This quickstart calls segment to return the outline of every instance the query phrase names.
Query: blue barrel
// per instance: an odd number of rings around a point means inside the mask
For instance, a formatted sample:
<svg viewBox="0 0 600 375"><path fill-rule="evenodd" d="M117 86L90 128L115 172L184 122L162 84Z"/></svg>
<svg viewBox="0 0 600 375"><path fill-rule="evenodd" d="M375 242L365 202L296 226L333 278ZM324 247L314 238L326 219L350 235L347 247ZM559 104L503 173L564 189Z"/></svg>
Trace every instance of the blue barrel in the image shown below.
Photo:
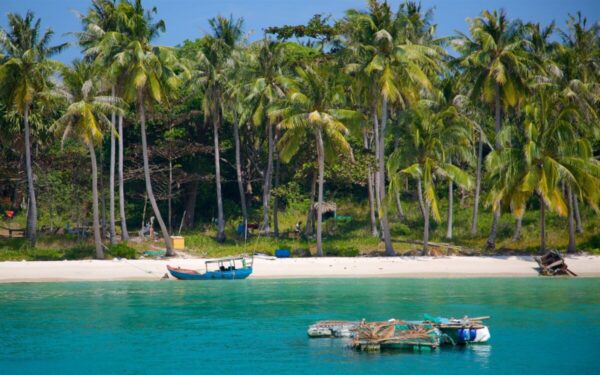
<svg viewBox="0 0 600 375"><path fill-rule="evenodd" d="M290 256L290 250L288 249L276 249L275 252L275 257L280 258L289 258Z"/></svg>

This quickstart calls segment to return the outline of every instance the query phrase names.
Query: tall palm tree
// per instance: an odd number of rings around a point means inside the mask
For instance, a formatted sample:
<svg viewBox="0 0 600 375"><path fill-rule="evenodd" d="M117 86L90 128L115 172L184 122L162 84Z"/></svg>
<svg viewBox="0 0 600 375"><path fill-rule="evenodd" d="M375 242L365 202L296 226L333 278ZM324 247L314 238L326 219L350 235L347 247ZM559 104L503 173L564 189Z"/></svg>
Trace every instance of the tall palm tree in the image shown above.
<svg viewBox="0 0 600 375"><path fill-rule="evenodd" d="M119 25L119 19L118 8L116 4L116 0L92 0L92 5L87 14L81 16L84 31L76 34L86 57L91 60L94 60L105 68L104 76L117 50L113 47L111 52L101 51L102 39L108 33L116 33ZM115 172L116 144L115 131L110 131L110 140L109 187L109 229L110 243L115 245L116 241L115 210ZM117 124L116 113L111 114L111 127L116 130ZM111 88L111 96L115 97L117 93L114 82ZM122 229L122 240L127 229L126 225ZM122 123L122 117L120 117L118 122ZM123 224L124 218L124 214L121 219ZM124 201L122 205L124 213ZM117 135L121 136L120 131Z"/></svg>
<svg viewBox="0 0 600 375"><path fill-rule="evenodd" d="M8 22L9 26L7 31L0 28L0 42L1 52L0 81L2 85L0 89L0 95L7 107L13 109L23 117L24 145L28 193L27 235L30 246L35 246L37 233L37 205L34 182L31 152L31 134L29 120L31 107L34 100L47 92L51 85L50 77L59 65L49 58L61 51L67 44L62 44L54 46L49 45L54 33L50 28L42 34L40 31L41 19L36 19L32 12L28 11L24 17L18 14L8 13Z"/></svg>
<svg viewBox="0 0 600 375"><path fill-rule="evenodd" d="M498 134L502 127L502 111L518 105L527 90L526 81L528 72L534 65L525 48L528 42L524 37L522 24L517 21L510 21L504 10L490 12L486 10L482 12L481 16L469 21L471 36L461 33L453 42L454 47L460 54L458 62L464 73L463 80L474 82L471 92L472 98L479 98L485 103L492 105L495 118L496 148L500 148L501 144ZM501 214L499 207L494 212L492 227L486 246L491 249L495 248L498 222Z"/></svg>
<svg viewBox="0 0 600 375"><path fill-rule="evenodd" d="M353 10L348 11L346 17L341 23L341 27L356 58L346 69L350 72L359 72L365 75L361 79L368 79L372 84L372 109L375 143L375 150L378 164L377 189L381 203L380 222L387 255L394 255L389 226L385 196L386 173L385 162L385 140L389 111L388 106L392 104L404 109L418 100L421 92L431 90L431 84L428 75L437 71L439 67L439 59L443 52L439 46L419 44L419 40L411 41L406 31L414 29L407 28L407 17L402 8L398 13L393 12L387 2L380 3L376 0L369 0L369 12Z"/></svg>
<svg viewBox="0 0 600 375"><path fill-rule="evenodd" d="M164 102L180 82L174 70L178 64L171 48L151 45L151 41L165 28L164 21L153 22L153 16L156 12L156 7L147 13L142 6L141 0L136 0L134 4L123 2L119 5L126 42L122 50L114 55L114 60L110 68L113 76L119 76L123 77L122 87L124 100L135 102L139 116L146 192L165 242L167 256L174 255L171 239L159 209L153 192L149 166L146 130L146 104ZM120 45L122 41L117 39L114 34L108 34L105 40L106 44ZM104 50L111 50L107 45Z"/></svg>
<svg viewBox="0 0 600 375"><path fill-rule="evenodd" d="M102 128L113 130L112 123L105 114L120 111L115 105L115 98L111 96L101 96L97 95L102 91L101 83L96 79L101 74L89 63L75 60L72 67L67 67L62 70L63 84L64 88L63 93L69 104L64 114L53 124L52 128L63 133L63 142L68 136L72 136L81 142L89 149L92 173L93 221L93 226L95 245L95 255L97 259L104 259L104 254L100 229L98 201L98 189L97 184L98 176L95 147L102 139Z"/></svg>
<svg viewBox="0 0 600 375"><path fill-rule="evenodd" d="M217 198L217 242L224 242L226 238L221 185L219 130L222 124L223 116L223 107L222 103L225 98L226 86L227 64L232 64L231 56L236 46L240 42L242 35L243 19L236 19L219 16L208 20L214 34L205 37L197 58L197 70L199 74L198 80L204 91L203 102L203 108L206 122L211 121L213 125L214 154L215 170L215 179Z"/></svg>
<svg viewBox="0 0 600 375"><path fill-rule="evenodd" d="M317 238L317 256L323 256L322 235L322 219L324 172L324 166L326 159L330 159L340 154L346 154L352 156L352 149L345 136L348 132L346 123L363 118L358 112L346 109L340 106L344 103L342 96L343 90L332 68L325 65L296 68L296 78L286 81L287 96L285 100L270 110L269 115L273 121L278 121L278 127L285 131L278 144L282 162L288 162L298 152L308 137L314 139L317 155L318 167Z"/></svg>
<svg viewBox="0 0 600 375"><path fill-rule="evenodd" d="M470 189L473 183L471 177L458 166L452 163L448 156L451 152L456 155L469 150L471 130L454 106L446 106L443 99L437 103L428 101L423 101L411 111L406 121L407 131L409 138L405 146L392 153L387 164L388 170L391 178L390 191L397 189L403 175L412 177L421 182L419 186L419 194L423 196L424 204L423 216L424 220L423 245L424 254L429 255L428 243L429 239L430 213L436 221L440 221L439 206L435 186L436 178L442 178L448 180L466 189ZM456 152L458 147L462 148L461 152Z"/></svg>

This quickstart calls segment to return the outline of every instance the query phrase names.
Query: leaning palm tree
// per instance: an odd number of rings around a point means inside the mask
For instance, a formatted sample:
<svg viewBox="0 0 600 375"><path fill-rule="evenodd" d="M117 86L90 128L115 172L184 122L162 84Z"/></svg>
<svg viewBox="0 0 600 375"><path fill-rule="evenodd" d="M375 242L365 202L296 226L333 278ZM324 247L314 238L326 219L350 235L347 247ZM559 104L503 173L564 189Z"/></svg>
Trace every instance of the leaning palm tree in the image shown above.
<svg viewBox="0 0 600 375"><path fill-rule="evenodd" d="M483 102L493 106L495 117L496 149L502 146L498 135L502 126L502 108L509 108L517 106L527 90L526 82L528 71L535 67L534 61L530 57L525 48L528 43L523 34L524 29L520 22L509 20L504 10L490 12L485 10L480 17L470 20L470 36L460 33L458 38L453 41L453 46L461 54L457 61L464 73L462 77L464 81L474 82L471 92L472 98L480 98ZM486 245L490 250L495 248L498 222L501 214L499 207L494 212L492 227Z"/></svg>
<svg viewBox="0 0 600 375"><path fill-rule="evenodd" d="M107 118L106 113L121 111L115 105L115 99L111 96L101 96L97 95L102 91L101 83L97 80L98 72L90 63L83 62L75 60L72 67L67 67L62 70L63 87L62 93L69 104L64 114L53 124L52 128L63 133L63 141L69 136L73 137L82 143L88 148L90 155L92 174L93 225L95 248L95 258L104 259L104 253L100 231L97 182L98 176L95 147L102 139L102 129L113 130L111 121Z"/></svg>
<svg viewBox="0 0 600 375"><path fill-rule="evenodd" d="M325 161L341 154L352 155L352 150L344 135L348 135L347 123L363 117L357 112L343 108L343 88L340 84L333 69L325 65L296 68L296 78L286 81L287 97L283 101L269 110L269 117L274 121L278 121L278 127L286 131L279 141L278 146L282 161L287 162L293 157L310 138L314 139L317 152L318 172L317 233L317 256L323 256L322 237L322 216Z"/></svg>
<svg viewBox="0 0 600 375"><path fill-rule="evenodd" d="M124 78L122 84L123 100L135 102L139 116L145 181L147 195L162 233L166 248L166 254L170 256L174 255L171 239L167 228L162 217L153 192L149 166L146 130L146 104L164 102L179 83L179 77L175 74L174 67L178 65L174 54L171 48L151 45L151 41L160 31L164 31L164 24L162 20L154 23L152 17L156 11L154 7L151 12L145 12L139 0L132 4L124 2L119 5L119 9L127 38L126 44L121 51L114 55L114 60L110 67L113 76L120 76ZM111 43L114 39L107 39L107 43Z"/></svg>
<svg viewBox="0 0 600 375"><path fill-rule="evenodd" d="M436 191L436 179L442 178L458 185L466 189L470 189L472 185L472 178L457 165L453 164L447 156L451 154L461 154L470 148L471 128L453 105L445 106L442 99L439 103L428 101L422 101L407 115L406 124L409 137L406 147L397 150L390 156L387 165L391 179L390 190L398 189L402 177L408 175L418 181L419 196L423 196L424 203L423 214L424 223L423 242L423 250L425 255L429 254L428 244L429 238L430 212L436 221L440 220L439 206ZM461 147L460 153L456 150Z"/></svg>
<svg viewBox="0 0 600 375"><path fill-rule="evenodd" d="M48 58L61 51L66 45L48 46L54 32L50 29L41 35L40 31L41 19L35 20L34 14L30 11L23 17L17 14L9 13L8 18L9 29L6 31L0 28L0 54L4 55L1 60L0 73L0 95L7 107L16 111L23 117L24 145L28 193L29 198L27 218L27 235L30 246L35 246L37 230L37 207L31 153L31 134L29 120L31 107L34 100L44 94L51 86L50 77L59 65Z"/></svg>

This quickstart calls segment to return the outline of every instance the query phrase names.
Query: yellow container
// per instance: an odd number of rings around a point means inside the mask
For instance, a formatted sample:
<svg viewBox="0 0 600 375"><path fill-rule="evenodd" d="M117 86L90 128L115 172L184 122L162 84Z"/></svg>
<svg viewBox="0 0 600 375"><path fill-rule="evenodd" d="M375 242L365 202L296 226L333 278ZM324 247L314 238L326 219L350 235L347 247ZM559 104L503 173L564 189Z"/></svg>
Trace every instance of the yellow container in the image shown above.
<svg viewBox="0 0 600 375"><path fill-rule="evenodd" d="M185 248L185 244L184 237L182 236L171 236L172 243L175 250L184 250Z"/></svg>

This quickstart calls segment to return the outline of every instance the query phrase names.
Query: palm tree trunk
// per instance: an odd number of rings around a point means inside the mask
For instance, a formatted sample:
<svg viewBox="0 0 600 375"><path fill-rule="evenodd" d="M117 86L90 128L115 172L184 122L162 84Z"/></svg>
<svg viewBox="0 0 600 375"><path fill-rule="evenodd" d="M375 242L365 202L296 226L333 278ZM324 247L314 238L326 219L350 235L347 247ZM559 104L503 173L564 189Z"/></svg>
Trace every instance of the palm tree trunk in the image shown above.
<svg viewBox="0 0 600 375"><path fill-rule="evenodd" d="M275 237L279 237L278 214L278 199L275 195L273 202L273 222L274 226L273 228ZM280 160L277 153L275 153L275 168L274 185L275 189L279 184L280 170Z"/></svg>
<svg viewBox="0 0 600 375"><path fill-rule="evenodd" d="M115 212L115 180L116 146L115 136L116 120L116 112L111 113L110 145L109 188L109 220L110 224L109 229L109 236L111 245L116 244ZM115 88L113 84L111 89L111 93L113 100L115 97Z"/></svg>
<svg viewBox="0 0 600 375"><path fill-rule="evenodd" d="M417 177L417 193L419 205L422 215L423 218L425 218L426 212L424 198L423 200L422 184L421 177Z"/></svg>
<svg viewBox="0 0 600 375"><path fill-rule="evenodd" d="M500 90L499 86L496 82L495 87L495 143L496 149L500 149L501 145L500 141L499 134L501 130L501 113ZM496 246L497 228L501 214L500 204L499 203L494 211L491 231L486 243L486 248L490 250L494 250Z"/></svg>
<svg viewBox="0 0 600 375"><path fill-rule="evenodd" d="M305 231L305 236L307 237L313 233L313 226L314 214L313 210L315 201L315 197L317 188L317 179L318 171L313 171L313 174L311 182L310 203L307 214L306 226Z"/></svg>
<svg viewBox="0 0 600 375"><path fill-rule="evenodd" d="M397 214L398 219L401 221L405 220L404 219L404 214L401 201L400 191L396 189L395 194L395 199Z"/></svg>
<svg viewBox="0 0 600 375"><path fill-rule="evenodd" d="M248 215L247 213L246 200L243 183L242 173L241 166L241 148L240 143L239 128L236 117L233 122L233 126L235 147L236 173L237 180L240 197L240 202L243 219L244 231L244 237L246 240L247 236Z"/></svg>
<svg viewBox="0 0 600 375"><path fill-rule="evenodd" d="M374 185L375 193L374 192L375 199L379 222L380 228L383 228L381 222L382 218L381 215L381 211L382 203L381 205L380 186L380 181L379 164L378 162L380 153L379 152L380 143L379 142L379 123L377 115L377 109L378 108L374 107L373 112L373 127L374 131L373 133L374 137L375 153L375 158L377 166L373 174L374 181ZM383 235L383 232L380 233Z"/></svg>
<svg viewBox="0 0 600 375"><path fill-rule="evenodd" d="M168 230L170 234L173 234L172 223L172 183L173 179L172 172L172 160L169 156L169 172L168 193Z"/></svg>
<svg viewBox="0 0 600 375"><path fill-rule="evenodd" d="M147 195L153 209L154 214L159 225L162 233L166 248L166 256L171 256L175 255L173 249L171 239L157 204L152 188L149 164L147 144L145 119L145 110L143 94L140 90L138 93L138 100L141 132L144 173Z"/></svg>
<svg viewBox="0 0 600 375"><path fill-rule="evenodd" d="M512 240L515 242L519 241L521 237L522 223L522 216L520 216L516 218L515 231Z"/></svg>
<svg viewBox="0 0 600 375"><path fill-rule="evenodd" d="M317 218L317 226L316 230L317 240L317 256L323 256L322 241L322 214L323 196L324 174L324 147L321 130L320 126L317 130L317 145L318 167L318 195Z"/></svg>
<svg viewBox="0 0 600 375"><path fill-rule="evenodd" d="M223 204L221 186L220 160L219 137L218 131L220 123L219 113L218 113L213 121L214 151L215 169L216 195L217 193L217 227L217 241L221 243L225 241L224 222L223 208Z"/></svg>
<svg viewBox="0 0 600 375"><path fill-rule="evenodd" d="M448 216L447 229L446 238L448 239L452 239L453 235L453 182L450 178L448 181Z"/></svg>
<svg viewBox="0 0 600 375"><path fill-rule="evenodd" d="M541 196L539 197L540 201L540 252L544 252L546 248L546 244L545 225L545 204Z"/></svg>
<svg viewBox="0 0 600 375"><path fill-rule="evenodd" d="M195 222L195 211L197 198L197 194L199 182L196 178L194 180L187 184L186 191L186 195L185 210L186 214L185 219L185 224L186 228L190 229L194 226Z"/></svg>
<svg viewBox="0 0 600 375"><path fill-rule="evenodd" d="M37 204L34 186L31 152L30 130L29 123L29 104L26 104L24 114L24 132L25 142L24 146L25 150L25 159L28 189L29 200L27 218L27 235L30 247L35 247L37 234Z"/></svg>
<svg viewBox="0 0 600 375"><path fill-rule="evenodd" d="M373 174L371 166L369 166L367 172L367 176L368 194L370 214L371 232L373 237L378 237L377 220L375 213L375 201L373 181ZM366 151L370 149L367 133L365 128L363 131L363 145Z"/></svg>
<svg viewBox="0 0 600 375"><path fill-rule="evenodd" d="M428 245L430 226L430 211L429 207L430 207L429 203L426 203L424 218L423 240L423 255L427 256L430 255Z"/></svg>
<svg viewBox="0 0 600 375"><path fill-rule="evenodd" d="M576 232L581 234L583 231L582 223L579 209L578 200L578 195L575 193L573 193L573 202L574 212L576 224Z"/></svg>
<svg viewBox="0 0 600 375"><path fill-rule="evenodd" d="M118 164L119 186L119 199L121 226L121 241L128 241L129 238L126 219L125 208L124 178L123 174L124 166L124 151L123 146L124 142L123 139L124 135L123 130L123 116L119 113L118 124Z"/></svg>
<svg viewBox="0 0 600 375"><path fill-rule="evenodd" d="M575 233L574 207L573 200L574 202L571 186L569 183L566 184L567 190L568 217L568 230L569 240L567 249L567 253L575 253L577 250L576 246Z"/></svg>
<svg viewBox="0 0 600 375"><path fill-rule="evenodd" d="M93 226L95 249L95 257L98 259L104 259L104 254L101 236L100 231L99 214L98 189L98 174L95 150L93 145L91 142L87 142L88 149L90 153L90 157L92 166L92 186L93 208Z"/></svg>
<svg viewBox="0 0 600 375"><path fill-rule="evenodd" d="M481 185L482 158L482 152L483 146L482 133L480 132L479 134L478 151L477 155L476 184L474 196L473 211L471 225L471 234L474 235L477 233L478 219L478 212L480 195Z"/></svg>
<svg viewBox="0 0 600 375"><path fill-rule="evenodd" d="M379 155L378 159L379 165L380 190L381 208L381 227L385 245L385 256L394 256L395 254L391 240L391 237L388 219L387 208L385 202L385 157L384 153L385 149L385 134L388 108L387 97L383 97L382 109L381 130L379 133Z"/></svg>
<svg viewBox="0 0 600 375"><path fill-rule="evenodd" d="M267 125L268 141L268 154L267 167L264 175L263 192L263 230L267 236L270 232L269 217L270 189L272 176L273 160L273 135L271 123Z"/></svg>

